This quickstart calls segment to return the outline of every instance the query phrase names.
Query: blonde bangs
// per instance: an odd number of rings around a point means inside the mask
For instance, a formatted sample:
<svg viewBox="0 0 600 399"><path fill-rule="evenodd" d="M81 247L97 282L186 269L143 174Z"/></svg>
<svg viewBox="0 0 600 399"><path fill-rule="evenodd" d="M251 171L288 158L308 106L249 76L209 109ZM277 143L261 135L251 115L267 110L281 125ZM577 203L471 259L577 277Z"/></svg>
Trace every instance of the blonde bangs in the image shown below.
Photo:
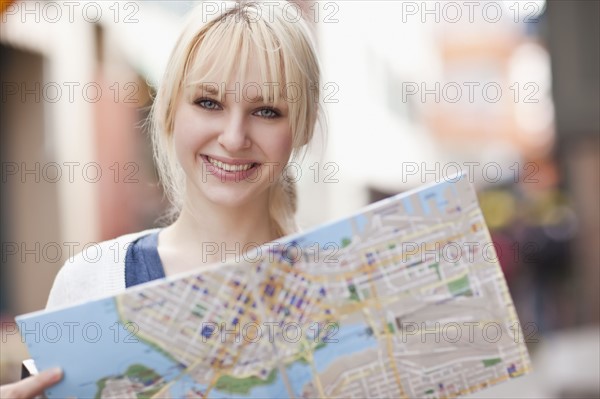
<svg viewBox="0 0 600 399"><path fill-rule="evenodd" d="M184 75L184 90L205 83L216 83L220 86L229 82L246 82L246 84L256 84L260 87L262 96L267 103L276 103L280 101L283 95L282 91L288 82L286 78L284 54L282 47L274 33L262 17L257 20L246 17L241 17L237 14L226 14L220 21L213 24L212 28L200 34L188 61ZM249 60L256 59L262 82L247 82L246 77L250 66Z"/></svg>

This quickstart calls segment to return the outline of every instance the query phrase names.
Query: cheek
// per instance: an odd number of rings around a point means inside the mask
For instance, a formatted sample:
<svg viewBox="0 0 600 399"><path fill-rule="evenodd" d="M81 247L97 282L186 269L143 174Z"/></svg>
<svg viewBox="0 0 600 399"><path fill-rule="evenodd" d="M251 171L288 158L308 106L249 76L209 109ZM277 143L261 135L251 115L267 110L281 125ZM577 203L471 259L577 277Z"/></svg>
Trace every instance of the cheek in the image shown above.
<svg viewBox="0 0 600 399"><path fill-rule="evenodd" d="M293 143L291 129L283 129L285 130L280 130L275 134L270 135L268 140L265 145L268 149L270 159L271 158L275 161L277 161L285 165L289 159L292 151L292 147Z"/></svg>
<svg viewBox="0 0 600 399"><path fill-rule="evenodd" d="M186 164L186 154L185 149L190 147L191 135L186 134L186 130L184 126L176 123L174 127L173 134L173 144L175 152L177 159L181 165Z"/></svg>
<svg viewBox="0 0 600 399"><path fill-rule="evenodd" d="M189 151L201 146L205 142L208 135L205 123L199 123L198 118L187 107L183 106L178 111L174 120L173 139L176 153L181 162L190 157L194 153Z"/></svg>

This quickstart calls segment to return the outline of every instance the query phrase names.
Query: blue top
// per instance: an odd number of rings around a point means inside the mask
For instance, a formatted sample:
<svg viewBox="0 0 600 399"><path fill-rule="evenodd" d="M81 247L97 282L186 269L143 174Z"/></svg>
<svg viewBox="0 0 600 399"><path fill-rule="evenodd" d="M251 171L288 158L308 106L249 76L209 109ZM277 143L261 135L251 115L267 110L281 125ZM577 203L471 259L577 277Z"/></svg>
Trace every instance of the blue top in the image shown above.
<svg viewBox="0 0 600 399"><path fill-rule="evenodd" d="M157 249L158 243L158 235L160 230L140 237L130 244L126 253L125 262L125 280L126 288L153 280L165 277L164 269Z"/></svg>

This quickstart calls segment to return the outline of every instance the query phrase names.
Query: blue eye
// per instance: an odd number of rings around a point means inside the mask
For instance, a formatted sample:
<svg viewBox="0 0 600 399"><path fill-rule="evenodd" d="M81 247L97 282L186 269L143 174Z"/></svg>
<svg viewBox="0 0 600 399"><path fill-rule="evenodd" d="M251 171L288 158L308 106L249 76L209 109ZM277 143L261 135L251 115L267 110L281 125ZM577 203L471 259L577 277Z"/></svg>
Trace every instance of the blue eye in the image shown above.
<svg viewBox="0 0 600 399"><path fill-rule="evenodd" d="M205 98L201 98L194 101L194 104L196 104L205 109L210 110L215 110L220 108L218 107L220 107L218 103L210 99Z"/></svg>
<svg viewBox="0 0 600 399"><path fill-rule="evenodd" d="M260 116L264 118L270 119L278 117L280 115L278 112L271 108L264 108L257 111L258 116Z"/></svg>

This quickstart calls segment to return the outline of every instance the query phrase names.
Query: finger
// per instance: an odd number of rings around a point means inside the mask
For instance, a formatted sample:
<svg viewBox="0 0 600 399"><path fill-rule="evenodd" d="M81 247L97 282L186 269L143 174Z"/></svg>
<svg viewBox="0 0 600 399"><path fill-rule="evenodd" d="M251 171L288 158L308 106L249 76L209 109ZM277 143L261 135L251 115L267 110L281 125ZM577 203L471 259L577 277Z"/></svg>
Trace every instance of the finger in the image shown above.
<svg viewBox="0 0 600 399"><path fill-rule="evenodd" d="M58 382L62 377L62 370L59 368L52 368L42 372L37 375L28 377L14 384L15 392L14 392L18 398L31 398L40 394L47 388Z"/></svg>

